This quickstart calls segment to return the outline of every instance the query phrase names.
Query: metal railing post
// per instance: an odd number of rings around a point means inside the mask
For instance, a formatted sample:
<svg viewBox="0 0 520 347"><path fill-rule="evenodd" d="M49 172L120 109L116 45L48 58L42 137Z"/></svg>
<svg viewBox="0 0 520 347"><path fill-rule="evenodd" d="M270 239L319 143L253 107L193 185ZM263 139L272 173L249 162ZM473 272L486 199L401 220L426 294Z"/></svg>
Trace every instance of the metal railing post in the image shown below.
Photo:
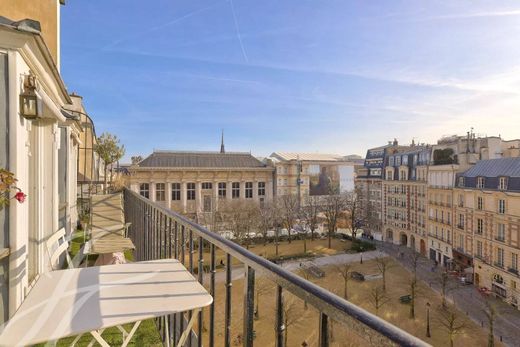
<svg viewBox="0 0 520 347"><path fill-rule="evenodd" d="M253 347L253 330L254 308L255 273L254 269L247 265L245 265L244 272L244 304L243 327L243 347Z"/></svg>

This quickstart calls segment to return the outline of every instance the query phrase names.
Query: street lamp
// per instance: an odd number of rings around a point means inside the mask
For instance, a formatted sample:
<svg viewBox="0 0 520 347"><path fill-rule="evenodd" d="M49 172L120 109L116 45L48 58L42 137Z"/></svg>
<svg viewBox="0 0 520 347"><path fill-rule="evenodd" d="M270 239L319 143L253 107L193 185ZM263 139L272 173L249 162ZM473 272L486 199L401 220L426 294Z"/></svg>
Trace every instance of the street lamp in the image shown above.
<svg viewBox="0 0 520 347"><path fill-rule="evenodd" d="M426 333L426 337L431 337L430 326L430 314L429 316L430 310L430 303L428 302L426 303L427 309L427 316Z"/></svg>
<svg viewBox="0 0 520 347"><path fill-rule="evenodd" d="M20 103L20 113L24 118L29 119L34 119L38 118L39 114L38 103L38 99L36 93L36 78L32 73L32 72L24 77L23 88L23 92L19 95Z"/></svg>

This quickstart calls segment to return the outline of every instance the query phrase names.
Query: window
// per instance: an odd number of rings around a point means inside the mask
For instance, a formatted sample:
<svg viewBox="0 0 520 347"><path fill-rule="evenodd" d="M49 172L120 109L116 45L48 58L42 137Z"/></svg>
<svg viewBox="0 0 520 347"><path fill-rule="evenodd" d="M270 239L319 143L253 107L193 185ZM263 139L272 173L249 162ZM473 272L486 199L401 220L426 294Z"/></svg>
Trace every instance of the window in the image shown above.
<svg viewBox="0 0 520 347"><path fill-rule="evenodd" d="M196 192L195 183L190 182L192 183L187 183L187 200L195 200Z"/></svg>
<svg viewBox="0 0 520 347"><path fill-rule="evenodd" d="M499 190L506 190L507 188L507 178L505 177L500 177L499 180Z"/></svg>
<svg viewBox="0 0 520 347"><path fill-rule="evenodd" d="M477 221L477 232L478 234L482 234L483 232L484 227L483 220L480 218L478 218Z"/></svg>
<svg viewBox="0 0 520 347"><path fill-rule="evenodd" d="M172 196L172 201L180 201L181 199L181 184L179 183L173 183L171 184Z"/></svg>
<svg viewBox="0 0 520 347"><path fill-rule="evenodd" d="M464 177L459 177L458 182L458 186L460 187L464 187Z"/></svg>
<svg viewBox="0 0 520 347"><path fill-rule="evenodd" d="M211 190L212 188L212 183L210 182L202 182L202 189L205 190Z"/></svg>
<svg viewBox="0 0 520 347"><path fill-rule="evenodd" d="M504 199L499 199L498 202L498 213L501 214L505 214L506 207L506 203Z"/></svg>
<svg viewBox="0 0 520 347"><path fill-rule="evenodd" d="M483 208L483 199L482 197L478 197L477 200L477 208L478 210L482 210Z"/></svg>
<svg viewBox="0 0 520 347"><path fill-rule="evenodd" d="M458 203L459 207L464 207L464 198L462 194L459 194L458 197Z"/></svg>
<svg viewBox="0 0 520 347"><path fill-rule="evenodd" d="M240 183L238 182L233 182L232 185L232 198L235 199L239 198L240 196Z"/></svg>
<svg viewBox="0 0 520 347"><path fill-rule="evenodd" d="M464 226L465 222L464 224L465 219L463 214L459 214L459 221L458 226L460 229L464 229Z"/></svg>
<svg viewBox="0 0 520 347"><path fill-rule="evenodd" d="M245 198L247 198L249 199L253 197L253 182L246 182L245 185Z"/></svg>
<svg viewBox="0 0 520 347"><path fill-rule="evenodd" d="M480 189L484 188L484 178L482 177L478 177L477 180L477 188L482 188Z"/></svg>
<svg viewBox="0 0 520 347"><path fill-rule="evenodd" d="M482 257L482 241L477 241L477 245L476 245L477 247L476 252L478 257Z"/></svg>
<svg viewBox="0 0 520 347"><path fill-rule="evenodd" d="M389 157L389 166L394 166L394 157Z"/></svg>
<svg viewBox="0 0 520 347"><path fill-rule="evenodd" d="M497 248L497 265L501 267L505 266L504 265L504 251L501 247Z"/></svg>
<svg viewBox="0 0 520 347"><path fill-rule="evenodd" d="M515 270L518 270L518 255L515 253L511 253L511 268Z"/></svg>
<svg viewBox="0 0 520 347"><path fill-rule="evenodd" d="M156 201L165 201L165 183L156 183L155 186L156 190L155 195Z"/></svg>
<svg viewBox="0 0 520 347"><path fill-rule="evenodd" d="M141 184L140 185L140 195L146 198L149 198L149 184L147 183L143 183Z"/></svg>
<svg viewBox="0 0 520 347"><path fill-rule="evenodd" d="M218 197L223 199L224 198L226 197L226 183L224 182L219 182L218 185Z"/></svg>
<svg viewBox="0 0 520 347"><path fill-rule="evenodd" d="M261 197L266 195L266 183L264 182L258 182L258 196L262 196Z"/></svg>
<svg viewBox="0 0 520 347"><path fill-rule="evenodd" d="M396 166L400 166L401 164L401 158L402 157L399 156L395 157L395 164Z"/></svg>
<svg viewBox="0 0 520 347"><path fill-rule="evenodd" d="M462 251L464 251L464 235L460 234L459 237L459 246Z"/></svg>
<svg viewBox="0 0 520 347"><path fill-rule="evenodd" d="M503 242L505 239L505 224L501 223L498 223L497 226L497 235L496 239Z"/></svg>

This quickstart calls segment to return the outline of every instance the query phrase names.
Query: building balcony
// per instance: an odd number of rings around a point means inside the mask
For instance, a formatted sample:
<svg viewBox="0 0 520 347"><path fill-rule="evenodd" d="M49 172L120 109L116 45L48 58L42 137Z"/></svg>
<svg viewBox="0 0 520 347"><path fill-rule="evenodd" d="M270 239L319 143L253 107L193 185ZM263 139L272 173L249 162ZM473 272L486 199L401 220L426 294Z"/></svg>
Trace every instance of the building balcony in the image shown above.
<svg viewBox="0 0 520 347"><path fill-rule="evenodd" d="M519 274L519 273L518 269L513 268L509 267L507 271L518 276Z"/></svg>
<svg viewBox="0 0 520 347"><path fill-rule="evenodd" d="M496 241L504 243L505 241L505 237L496 236L494 239Z"/></svg>
<svg viewBox="0 0 520 347"><path fill-rule="evenodd" d="M364 336L375 346L388 345L402 345L429 346L427 344L365 310L350 303L336 295L253 253L236 243L208 230L194 222L127 189L124 193L124 205L127 222L132 223L128 234L136 246L134 256L137 261L150 260L172 257L180 260L200 282L209 280L209 288L215 288L216 266L216 252L223 252L227 260L223 270L226 288L231 288L233 281L231 259L236 260L243 264L247 279L244 283L243 296L248 299L242 307L238 317L232 317L233 309L210 309L209 321L204 324L208 329L200 330L193 335L207 334L210 340L209 345L213 345L212 339L216 339L214 320L221 319L227 322L238 319L243 321L243 338L245 346L252 346L254 333L253 326L255 303L255 273L262 273L262 278L273 282L278 287L272 298L276 301L276 317L283 317L283 300L280 299L285 292L290 293L314 307L319 313L319 319L316 323L316 334L328 336L330 325L330 319ZM275 329L273 345L278 341L283 341L285 330L281 322ZM194 265L194 259L198 267L208 267L209 271L206 275L200 275ZM210 248L209 265L204 265L204 248ZM319 346L328 346L328 340L319 338ZM162 328L163 337L173 335L174 331L165 332ZM224 312L222 317L215 317L214 311ZM226 306L231 304L226 296ZM198 327L203 326L199 318ZM231 341L227 340L225 344L229 346Z"/></svg>
<svg viewBox="0 0 520 347"><path fill-rule="evenodd" d="M498 268L502 269L504 268L504 264L500 262L493 262L493 266L497 267Z"/></svg>
<svg viewBox="0 0 520 347"><path fill-rule="evenodd" d="M457 224L457 228L463 230L464 230L464 225L460 224Z"/></svg>

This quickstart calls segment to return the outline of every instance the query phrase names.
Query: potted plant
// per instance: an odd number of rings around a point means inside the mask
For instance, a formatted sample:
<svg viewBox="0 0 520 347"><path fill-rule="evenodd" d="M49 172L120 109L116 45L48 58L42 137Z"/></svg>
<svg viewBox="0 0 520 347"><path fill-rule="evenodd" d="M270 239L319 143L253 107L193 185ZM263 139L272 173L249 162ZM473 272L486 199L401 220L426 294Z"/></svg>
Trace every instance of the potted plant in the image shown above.
<svg viewBox="0 0 520 347"><path fill-rule="evenodd" d="M3 209L3 207L9 205L11 199L16 199L19 203L23 203L27 196L22 190L15 185L17 181L13 173L3 168L0 168L0 209ZM13 195L13 191L17 192Z"/></svg>

